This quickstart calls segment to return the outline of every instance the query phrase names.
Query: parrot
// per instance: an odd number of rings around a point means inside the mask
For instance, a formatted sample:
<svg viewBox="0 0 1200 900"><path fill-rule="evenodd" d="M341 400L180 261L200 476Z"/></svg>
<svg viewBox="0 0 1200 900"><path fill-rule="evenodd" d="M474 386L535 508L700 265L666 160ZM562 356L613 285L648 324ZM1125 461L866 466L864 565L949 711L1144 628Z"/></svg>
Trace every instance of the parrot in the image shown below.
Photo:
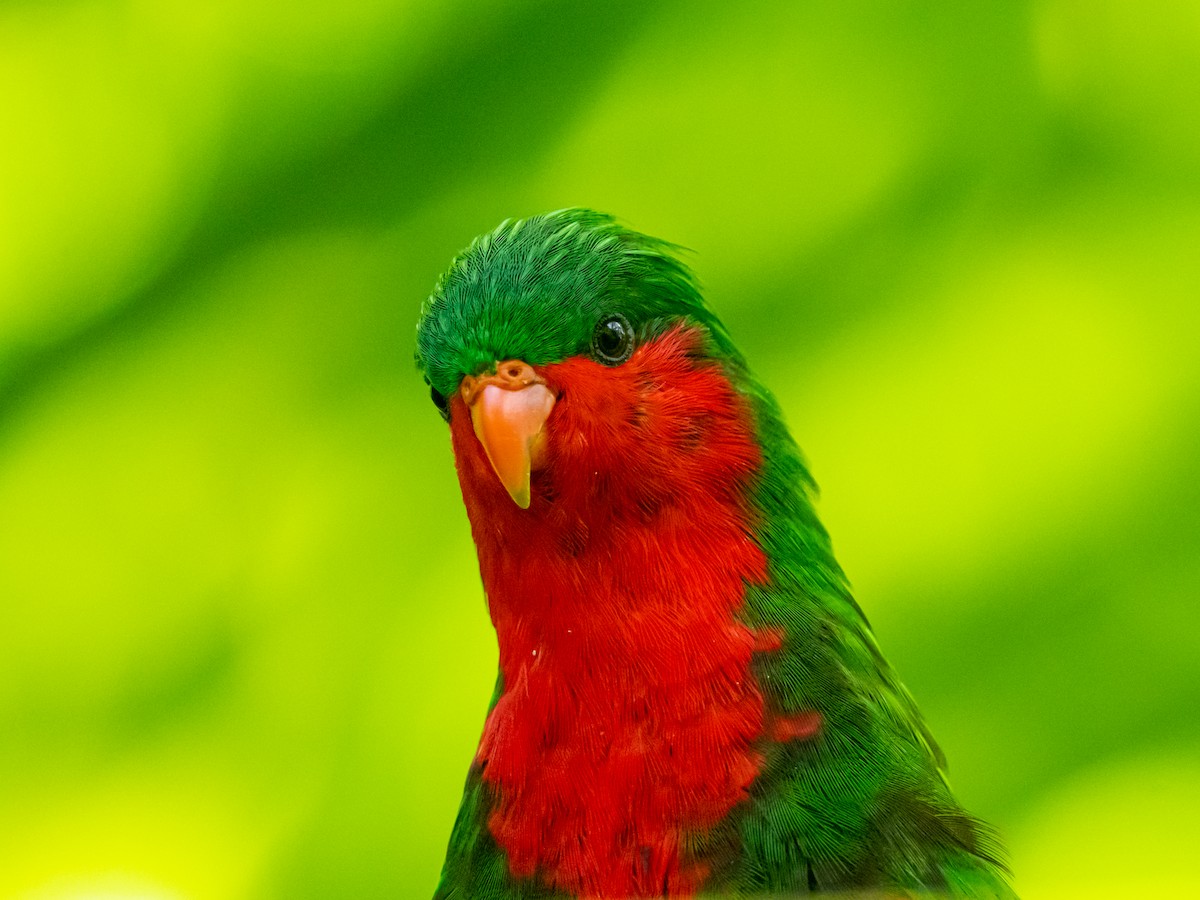
<svg viewBox="0 0 1200 900"><path fill-rule="evenodd" d="M945 759L906 688L886 661L815 512L816 485L772 393L757 379L703 295L680 246L636 231L604 212L573 208L503 222L455 256L420 309L415 360L448 433L498 651L498 678L452 832L434 900L536 900L840 895L1013 898L1005 855L995 830L962 809L947 786Z"/></svg>

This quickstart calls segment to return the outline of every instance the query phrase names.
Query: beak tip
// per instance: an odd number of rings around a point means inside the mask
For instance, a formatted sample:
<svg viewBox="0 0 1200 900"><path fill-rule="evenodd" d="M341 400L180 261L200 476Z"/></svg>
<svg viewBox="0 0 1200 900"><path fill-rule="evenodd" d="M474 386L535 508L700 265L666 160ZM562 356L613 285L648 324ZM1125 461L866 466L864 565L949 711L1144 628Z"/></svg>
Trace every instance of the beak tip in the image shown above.
<svg viewBox="0 0 1200 900"><path fill-rule="evenodd" d="M544 443L542 428L555 402L555 396L541 383L533 383L517 389L506 388L493 384L486 384L472 398L470 405L473 429L494 472L514 503L521 509L528 509L531 504L530 472L540 448Z"/></svg>

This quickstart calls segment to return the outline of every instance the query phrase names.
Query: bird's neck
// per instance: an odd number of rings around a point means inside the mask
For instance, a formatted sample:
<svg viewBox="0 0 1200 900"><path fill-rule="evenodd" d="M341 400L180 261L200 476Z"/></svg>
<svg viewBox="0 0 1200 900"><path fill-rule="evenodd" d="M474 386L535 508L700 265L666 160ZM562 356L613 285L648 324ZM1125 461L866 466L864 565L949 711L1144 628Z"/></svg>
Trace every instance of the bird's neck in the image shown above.
<svg viewBox="0 0 1200 900"><path fill-rule="evenodd" d="M494 797L488 825L515 875L536 875L562 890L583 895L661 896L665 885L683 895L698 887L708 871L702 854L689 850L741 800L762 765L755 745L763 731L764 703L748 667L760 637L739 618L747 584L766 581L766 558L753 536L744 497L760 458L746 406L718 368L681 363L678 341L631 360L614 388L612 370L597 373L570 360L554 368L570 400L555 409L551 471L536 474L531 508L520 511L498 485L464 416L452 422L457 463L500 651L501 691L487 721L477 760ZM630 422L642 429L628 445L612 447Z"/></svg>

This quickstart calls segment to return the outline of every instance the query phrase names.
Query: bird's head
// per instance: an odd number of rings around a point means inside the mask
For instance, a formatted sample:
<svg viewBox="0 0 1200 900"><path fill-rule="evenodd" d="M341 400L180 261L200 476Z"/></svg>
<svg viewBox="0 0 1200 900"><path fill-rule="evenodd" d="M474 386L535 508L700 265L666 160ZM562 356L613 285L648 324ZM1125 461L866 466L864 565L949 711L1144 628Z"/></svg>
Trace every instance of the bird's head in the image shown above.
<svg viewBox="0 0 1200 900"><path fill-rule="evenodd" d="M638 488L628 498L645 506L647 492L667 490L672 480L663 468L671 465L674 475L720 481L712 455L725 454L720 467L745 468L753 464L721 440L720 418L746 418L746 407L730 384L729 373L741 364L722 326L705 305L688 269L677 259L675 246L622 227L611 216L584 209L569 209L521 220L510 220L477 239L452 262L423 309L417 335L417 360L441 414L451 425L460 480L481 490L505 491L517 507L536 513L540 502L563 502L572 490L581 504L601 489L609 500L619 501L622 486Z"/></svg>

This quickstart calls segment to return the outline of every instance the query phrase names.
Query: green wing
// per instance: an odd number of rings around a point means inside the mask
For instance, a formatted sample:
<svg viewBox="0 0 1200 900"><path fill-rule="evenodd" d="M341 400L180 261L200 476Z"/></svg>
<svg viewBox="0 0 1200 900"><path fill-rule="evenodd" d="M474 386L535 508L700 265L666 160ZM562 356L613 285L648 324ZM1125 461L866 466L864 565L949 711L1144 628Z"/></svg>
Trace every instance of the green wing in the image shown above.
<svg viewBox="0 0 1200 900"><path fill-rule="evenodd" d="M751 626L778 628L786 637L781 650L756 656L755 673L770 709L783 714L817 710L823 718L818 737L771 746L751 799L716 838L737 847L718 880L739 892L837 890L884 886L973 897L1014 897L1004 878L1002 851L991 830L959 807L944 778L945 761L910 696L883 657L833 555L829 539L810 503L815 487L772 396L751 378L736 357L730 365L754 409L765 456L754 499L760 519L757 535L769 559L770 584L749 588L744 613Z"/></svg>

